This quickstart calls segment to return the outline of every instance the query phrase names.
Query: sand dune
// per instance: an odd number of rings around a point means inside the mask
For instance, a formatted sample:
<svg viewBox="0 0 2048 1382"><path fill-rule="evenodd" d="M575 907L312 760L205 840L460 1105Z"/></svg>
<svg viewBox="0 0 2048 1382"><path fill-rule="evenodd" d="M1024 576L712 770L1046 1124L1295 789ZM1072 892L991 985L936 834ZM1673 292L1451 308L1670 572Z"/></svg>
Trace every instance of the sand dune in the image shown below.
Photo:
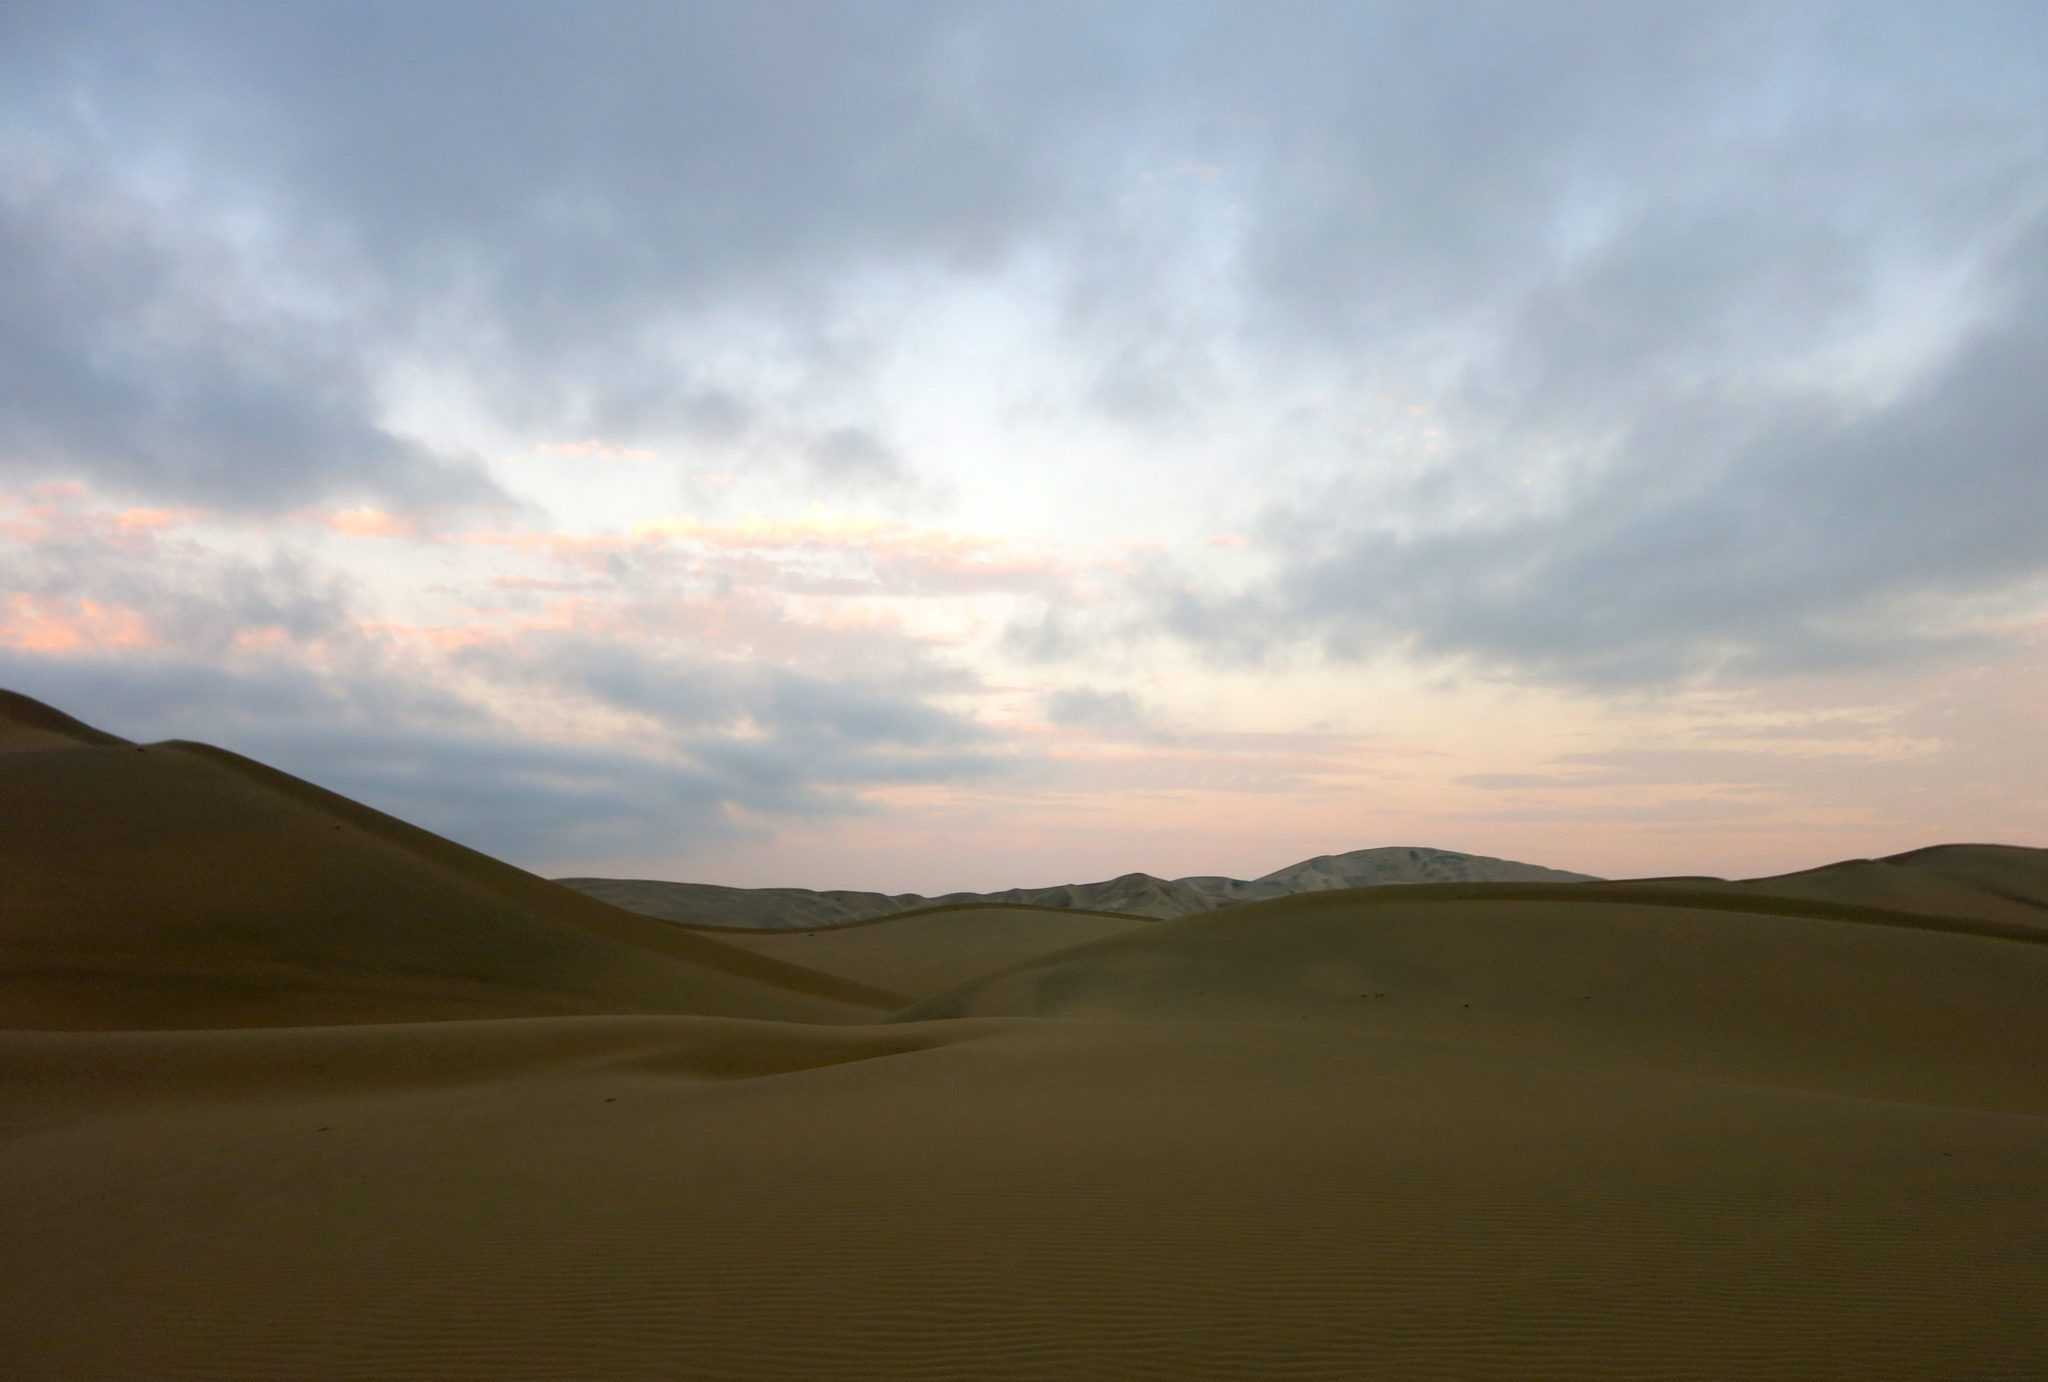
<svg viewBox="0 0 2048 1382"><path fill-rule="evenodd" d="M128 741L94 728L52 707L16 692L0 688L0 753L19 752L83 746L131 746Z"/></svg>
<svg viewBox="0 0 2048 1382"><path fill-rule="evenodd" d="M811 931L743 930L713 932L720 941L744 950L857 982L920 995L936 994L1018 963L1153 924L1142 918L1099 913L981 904L931 909Z"/></svg>
<svg viewBox="0 0 2048 1382"><path fill-rule="evenodd" d="M671 1379L2035 1378L2047 1376L2048 1085L2038 1056L2048 1035L2048 851L1962 845L1749 883L1444 883L1315 891L1162 921L1053 908L950 907L813 932L708 933L618 911L247 760L194 745L129 745L32 703L0 702L0 1030L0 1356L23 1379Z"/></svg>
<svg viewBox="0 0 2048 1382"><path fill-rule="evenodd" d="M618 911L244 758L192 743L139 746L58 731L12 702L7 736L19 749L0 758L0 870L7 893L0 915L0 1002L11 1024L47 1027L212 1026L654 1011L823 1020L856 1018L901 1000L894 992L875 991L739 952L665 924Z"/></svg>
<svg viewBox="0 0 2048 1382"><path fill-rule="evenodd" d="M1683 904L1686 893L1656 905L1624 892L1565 898L1421 896L1406 891L1331 893L1157 925L1031 960L911 1007L903 1018L1001 1017L1339 1023L1367 1041L1385 1034L1498 1050L1517 1059L1580 1067L1617 1064L1870 1096L2048 1114L2039 1050L2013 1033L2048 1029L2048 931L2033 940L1989 938L1914 918L1854 920Z"/></svg>
<svg viewBox="0 0 2048 1382"><path fill-rule="evenodd" d="M2001 845L1958 844L1937 846L1879 859L1845 861L1795 873L1732 882L1718 879L1674 880L1753 896L1810 899L1883 908L1930 916L1964 916L2048 929L2048 851Z"/></svg>
<svg viewBox="0 0 2048 1382"><path fill-rule="evenodd" d="M1157 919L1185 916L1299 893L1363 886L1452 882L1587 881L1591 876L1506 860L1426 847L1380 847L1314 857L1249 880L1209 874L1168 880L1137 871L1099 882L1009 889L986 893L959 892L938 896L792 888L743 888L658 880L573 877L556 881L618 907L690 925L727 928L812 930L916 910L996 903L1045 910L1100 911Z"/></svg>

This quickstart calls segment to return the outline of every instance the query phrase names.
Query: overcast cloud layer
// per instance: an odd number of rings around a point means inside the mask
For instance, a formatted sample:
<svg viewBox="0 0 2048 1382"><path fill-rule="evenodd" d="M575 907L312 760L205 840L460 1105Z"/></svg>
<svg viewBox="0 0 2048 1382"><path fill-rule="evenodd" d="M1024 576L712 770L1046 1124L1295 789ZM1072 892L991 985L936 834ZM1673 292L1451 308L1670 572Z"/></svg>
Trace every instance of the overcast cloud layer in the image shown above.
<svg viewBox="0 0 2048 1382"><path fill-rule="evenodd" d="M185 734L236 746L536 868L932 889L1078 878L1128 840L1120 867L1258 872L1320 849L1427 842L1600 871L1784 867L1952 835L2048 840L2048 798L1985 784L2041 748L2009 741L2048 621L2048 23L2040 5L1083 5L29 4L0 9L0 680L130 735ZM1645 739L1712 758L1649 777L1614 768Z"/></svg>

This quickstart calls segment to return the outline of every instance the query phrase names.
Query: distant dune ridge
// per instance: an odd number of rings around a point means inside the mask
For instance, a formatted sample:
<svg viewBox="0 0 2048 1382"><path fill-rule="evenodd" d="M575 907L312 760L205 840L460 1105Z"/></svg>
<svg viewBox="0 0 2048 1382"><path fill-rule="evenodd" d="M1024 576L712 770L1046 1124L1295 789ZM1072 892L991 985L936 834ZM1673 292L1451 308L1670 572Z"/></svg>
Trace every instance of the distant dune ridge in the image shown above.
<svg viewBox="0 0 2048 1382"><path fill-rule="evenodd" d="M786 890L715 913L750 929L702 930L606 905L240 756L196 743L131 744L24 697L0 692L0 1280L0 1356L9 1379L740 1379L1351 1379L2048 1378L2048 1079L2048 850L1955 844L1762 879L1595 880L1418 847L1320 857L1258 880L1144 878L963 899L889 898L890 915L850 917L823 894ZM811 899L822 924L792 930L789 899Z"/></svg>
<svg viewBox="0 0 2048 1382"><path fill-rule="evenodd" d="M1169 880L1135 872L1100 882L1011 889L988 893L956 892L938 896L789 888L742 889L715 885L630 879L562 878L557 882L627 910L693 925L770 929L814 929L924 908L999 903L1049 910L1095 911L1167 919L1308 892L1368 886L1448 882L1581 881L1593 876L1429 847L1363 848L1339 855L1319 855L1250 880L1219 876L1192 876Z"/></svg>

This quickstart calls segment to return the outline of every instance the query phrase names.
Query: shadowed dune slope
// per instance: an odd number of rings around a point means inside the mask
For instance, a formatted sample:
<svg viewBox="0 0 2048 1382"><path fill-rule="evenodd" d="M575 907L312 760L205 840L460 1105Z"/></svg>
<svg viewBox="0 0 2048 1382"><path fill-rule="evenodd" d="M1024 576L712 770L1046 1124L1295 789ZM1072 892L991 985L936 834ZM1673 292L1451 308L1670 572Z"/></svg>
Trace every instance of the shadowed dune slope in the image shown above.
<svg viewBox="0 0 2048 1382"><path fill-rule="evenodd" d="M2015 940L1974 933L1991 923L1952 922L1872 912L1850 921L1851 910L1672 891L1652 905L1644 888L1496 891L1460 897L1455 890L1373 890L1299 897L1155 926L1022 964L908 1008L903 1019L978 1017L1317 1022L1504 1050L1574 1064L1626 1064L1882 1097L2048 1112L2039 1052L2048 1030L2048 935Z"/></svg>
<svg viewBox="0 0 2048 1382"><path fill-rule="evenodd" d="M1973 918L2048 930L2048 850L2008 845L1948 844L1877 859L1850 860L1796 873L1736 881L1714 879L1642 880L1643 885L1677 884L1752 896L1810 899L1935 916Z"/></svg>
<svg viewBox="0 0 2048 1382"><path fill-rule="evenodd" d="M1145 918L1088 912L984 904L930 909L810 931L747 930L711 932L721 943L858 982L917 995L935 994L1027 960L1156 924Z"/></svg>
<svg viewBox="0 0 2048 1382"><path fill-rule="evenodd" d="M228 752L193 744L129 745L87 733L0 756L0 875L7 891L0 919L0 1019L16 1027L221 1026L612 1012L680 1012L805 1020L850 1020L905 998L731 949L656 921L618 911L324 790ZM15 700L12 724L47 733Z"/></svg>
<svg viewBox="0 0 2048 1382"><path fill-rule="evenodd" d="M1952 844L1927 847L1888 857L1883 863L1969 886L1979 893L2033 908L2038 923L2048 927L2048 849L1995 844Z"/></svg>
<svg viewBox="0 0 2048 1382"><path fill-rule="evenodd" d="M0 688L0 753L81 746L122 746L130 742L94 728L48 705L16 692Z"/></svg>

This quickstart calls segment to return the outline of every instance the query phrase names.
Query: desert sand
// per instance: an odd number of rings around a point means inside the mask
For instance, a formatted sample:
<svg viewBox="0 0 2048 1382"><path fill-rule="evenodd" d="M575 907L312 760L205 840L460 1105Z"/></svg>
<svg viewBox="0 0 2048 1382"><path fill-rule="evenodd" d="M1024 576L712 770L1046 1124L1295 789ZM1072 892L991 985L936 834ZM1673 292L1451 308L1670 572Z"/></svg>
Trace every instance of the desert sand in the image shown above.
<svg viewBox="0 0 2048 1382"><path fill-rule="evenodd" d="M16 1378L2036 1378L2048 1375L2048 1002L2048 851L1966 844L1750 882L1472 883L1323 890L1167 920L1018 907L941 907L835 929L698 930L620 911L217 748L123 742L17 697L0 715L0 1362Z"/></svg>

